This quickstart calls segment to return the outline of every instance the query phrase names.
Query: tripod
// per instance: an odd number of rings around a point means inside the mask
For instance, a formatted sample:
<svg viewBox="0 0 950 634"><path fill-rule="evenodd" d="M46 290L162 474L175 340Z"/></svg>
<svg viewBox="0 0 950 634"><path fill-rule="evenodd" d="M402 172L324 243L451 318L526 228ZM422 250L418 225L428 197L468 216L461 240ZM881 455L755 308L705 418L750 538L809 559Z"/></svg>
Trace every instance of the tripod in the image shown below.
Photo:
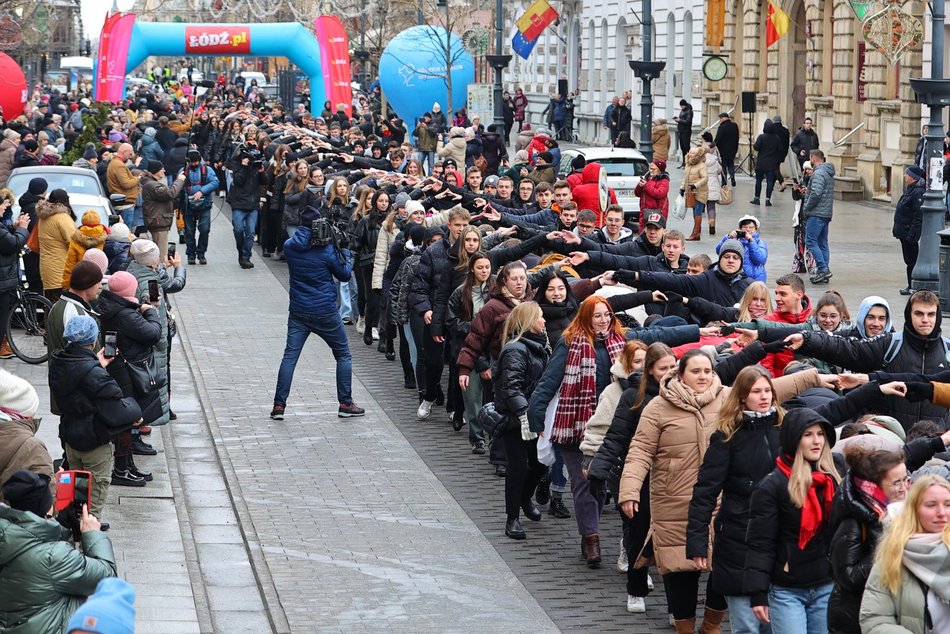
<svg viewBox="0 0 950 634"><path fill-rule="evenodd" d="M748 112L748 139L749 143L747 155L736 165L736 171L741 172L748 176L753 176L755 171L755 159L753 155L753 122L752 117L753 113ZM749 164L748 168L744 168L743 166L747 161Z"/></svg>

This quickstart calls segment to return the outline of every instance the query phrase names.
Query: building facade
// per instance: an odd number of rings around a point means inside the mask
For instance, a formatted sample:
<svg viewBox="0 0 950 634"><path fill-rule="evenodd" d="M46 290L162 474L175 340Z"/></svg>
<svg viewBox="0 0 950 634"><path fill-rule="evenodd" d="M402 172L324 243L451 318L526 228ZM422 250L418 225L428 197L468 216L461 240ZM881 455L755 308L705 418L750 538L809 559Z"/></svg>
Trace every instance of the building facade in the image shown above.
<svg viewBox="0 0 950 634"><path fill-rule="evenodd" d="M922 76L925 50L929 52L929 41L906 52L896 65L864 42L861 23L845 0L775 0L791 19L789 32L770 48L765 45L768 0L739 0L727 2L723 46L706 48L705 53L724 55L730 70L721 82L702 81L703 111L709 122L718 112L735 109L734 118L740 126L743 145L761 131L765 118L780 114L793 135L806 115L813 119L823 150L836 167L839 176L837 190L888 202L901 194L903 168L913 163L923 114L909 83L909 78ZM922 1L905 2L902 8L929 26ZM741 114L740 93L755 92L756 113Z"/></svg>
<svg viewBox="0 0 950 634"><path fill-rule="evenodd" d="M547 28L527 61L516 56L506 74L506 87L522 87L530 100L529 119L536 123L544 122L541 114L552 92L558 90L559 80L579 96L575 100L575 128L580 142L588 144L606 144L610 138L603 126L603 115L612 98L630 91L633 116L633 140L639 139L639 105L643 84L634 77L628 61L642 58L643 36L639 13L642 3L620 0L567 0L551 4L560 12L559 24ZM678 102L682 97L692 102L696 111L695 126L702 126L701 106L702 88L701 78L704 0L654 0L653 5L653 59L667 61L667 68L653 84L654 102L654 118L666 118L669 122L679 109ZM531 3L527 0L517 0L508 4L505 24L512 24Z"/></svg>

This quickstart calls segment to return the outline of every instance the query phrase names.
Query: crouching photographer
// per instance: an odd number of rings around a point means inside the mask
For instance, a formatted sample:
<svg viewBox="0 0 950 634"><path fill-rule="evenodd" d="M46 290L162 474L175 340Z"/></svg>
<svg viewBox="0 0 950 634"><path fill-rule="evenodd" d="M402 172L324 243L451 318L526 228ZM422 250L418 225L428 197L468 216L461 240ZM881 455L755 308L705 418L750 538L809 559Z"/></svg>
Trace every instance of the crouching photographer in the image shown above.
<svg viewBox="0 0 950 634"><path fill-rule="evenodd" d="M336 383L339 417L363 416L364 410L353 402L351 387L352 359L347 337L336 303L337 292L334 280L347 281L351 276L353 261L344 233L339 231L313 208L309 208L301 214L301 225L293 236L285 242L284 253L289 267L290 295L287 336L284 354L280 365L271 418L282 421L296 365L305 342L311 333L318 335L331 349L336 361Z"/></svg>
<svg viewBox="0 0 950 634"><path fill-rule="evenodd" d="M238 252L238 260L242 269L253 268L251 257L259 214L262 179L265 178L263 157L254 142L249 141L245 144L239 146L226 166L233 173L233 183L228 190L226 199L232 210L232 227Z"/></svg>
<svg viewBox="0 0 950 634"><path fill-rule="evenodd" d="M22 469L14 473L2 486L3 495L9 506L0 505L0 560L3 572L0 576L0 631L13 633L64 632L71 616L88 596L93 594L99 581L117 575L115 558L110 540L100 529L99 521L84 506L80 523L82 553L68 542L69 533L52 516L54 505L47 477Z"/></svg>

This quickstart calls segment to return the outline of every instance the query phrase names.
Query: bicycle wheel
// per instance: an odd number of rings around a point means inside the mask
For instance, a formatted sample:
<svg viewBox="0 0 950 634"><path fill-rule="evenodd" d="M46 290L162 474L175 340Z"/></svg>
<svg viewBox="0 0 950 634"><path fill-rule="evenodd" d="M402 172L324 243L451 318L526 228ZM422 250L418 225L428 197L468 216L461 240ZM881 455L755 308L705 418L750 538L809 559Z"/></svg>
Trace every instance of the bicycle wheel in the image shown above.
<svg viewBox="0 0 950 634"><path fill-rule="evenodd" d="M45 362L48 357L48 350L45 337L45 330L46 320L52 307L51 302L41 295L35 294L29 294L22 298L11 308L6 325L7 338L11 348L18 358L30 364L37 364Z"/></svg>

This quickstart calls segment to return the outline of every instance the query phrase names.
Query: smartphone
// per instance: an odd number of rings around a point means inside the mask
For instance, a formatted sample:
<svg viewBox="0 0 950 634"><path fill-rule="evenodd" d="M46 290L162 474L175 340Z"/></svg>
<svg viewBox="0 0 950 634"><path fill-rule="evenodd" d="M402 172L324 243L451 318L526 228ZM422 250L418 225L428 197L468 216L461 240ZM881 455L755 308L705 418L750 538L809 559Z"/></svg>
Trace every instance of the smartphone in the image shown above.
<svg viewBox="0 0 950 634"><path fill-rule="evenodd" d="M176 254L177 244L173 242L169 242L167 251L168 257L174 259Z"/></svg>
<svg viewBox="0 0 950 634"><path fill-rule="evenodd" d="M71 470L57 473L55 508L59 512L75 504L88 504L92 494L91 488L92 484L91 472L85 471L77 471Z"/></svg>
<svg viewBox="0 0 950 634"><path fill-rule="evenodd" d="M104 338L103 356L106 358L115 358L117 355L117 350L116 343L117 333L114 331L106 331Z"/></svg>
<svg viewBox="0 0 950 634"><path fill-rule="evenodd" d="M159 301L159 293L158 280L149 280L148 285L149 301L154 303Z"/></svg>

